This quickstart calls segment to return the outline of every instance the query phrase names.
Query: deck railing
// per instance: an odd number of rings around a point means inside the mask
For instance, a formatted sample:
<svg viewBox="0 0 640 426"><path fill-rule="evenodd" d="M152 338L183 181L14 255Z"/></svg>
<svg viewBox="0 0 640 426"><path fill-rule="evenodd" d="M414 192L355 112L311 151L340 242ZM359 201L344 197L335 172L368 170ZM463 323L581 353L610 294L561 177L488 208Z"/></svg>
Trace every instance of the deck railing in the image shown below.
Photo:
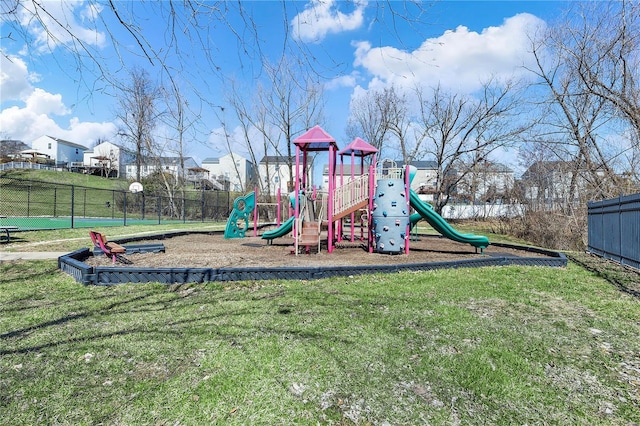
<svg viewBox="0 0 640 426"><path fill-rule="evenodd" d="M365 174L360 176L356 176L352 180L349 176L349 181L337 187L333 195L333 216L337 216L341 213L346 211L361 203L369 198L369 174Z"/></svg>

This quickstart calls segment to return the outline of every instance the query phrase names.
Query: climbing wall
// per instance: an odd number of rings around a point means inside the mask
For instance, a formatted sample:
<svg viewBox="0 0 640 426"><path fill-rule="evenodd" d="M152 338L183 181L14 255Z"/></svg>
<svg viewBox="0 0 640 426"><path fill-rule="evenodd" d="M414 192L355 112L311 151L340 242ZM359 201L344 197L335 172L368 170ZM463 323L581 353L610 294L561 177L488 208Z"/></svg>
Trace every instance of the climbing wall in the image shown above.
<svg viewBox="0 0 640 426"><path fill-rule="evenodd" d="M377 182L372 214L372 229L374 237L375 251L382 253L394 254L403 253L405 249L407 226L409 222L409 205L406 196L405 182L401 179L380 179Z"/></svg>

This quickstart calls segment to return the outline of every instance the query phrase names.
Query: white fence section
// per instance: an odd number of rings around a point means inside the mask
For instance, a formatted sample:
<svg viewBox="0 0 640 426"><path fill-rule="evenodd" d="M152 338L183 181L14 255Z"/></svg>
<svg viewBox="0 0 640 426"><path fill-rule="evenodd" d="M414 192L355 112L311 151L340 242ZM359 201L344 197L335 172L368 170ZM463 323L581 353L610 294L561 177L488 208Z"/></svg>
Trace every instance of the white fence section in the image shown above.
<svg viewBox="0 0 640 426"><path fill-rule="evenodd" d="M52 165L48 165L36 163L26 162L10 162L6 163L0 163L0 171L14 169L30 169L51 170L62 171L63 169Z"/></svg>
<svg viewBox="0 0 640 426"><path fill-rule="evenodd" d="M488 218L509 217L509 218L522 216L525 210L525 206L521 204L483 204L479 205L447 205L443 208L442 217L448 220L465 219L481 219Z"/></svg>

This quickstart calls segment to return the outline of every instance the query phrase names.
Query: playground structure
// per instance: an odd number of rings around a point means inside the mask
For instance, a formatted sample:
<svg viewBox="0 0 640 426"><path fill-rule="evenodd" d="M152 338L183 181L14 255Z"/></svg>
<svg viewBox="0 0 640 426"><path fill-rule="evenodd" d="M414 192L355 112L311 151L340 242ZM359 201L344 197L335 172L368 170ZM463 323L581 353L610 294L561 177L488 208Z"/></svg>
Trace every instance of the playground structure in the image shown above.
<svg viewBox="0 0 640 426"><path fill-rule="evenodd" d="M316 152L328 152L328 187L326 192L319 192L309 184L305 171L295 178L295 191L289 196L294 212L286 221L280 224L280 204L278 204L278 228L263 233L261 237L269 241L291 234L294 240L294 254L298 254L301 247L309 254L312 246L320 250L322 241L326 240L327 250L330 254L337 244L345 240L356 242L356 222L360 221L360 241L366 244L368 251L388 254L409 253L410 231L422 218L442 236L455 241L469 244L482 252L490 243L486 236L459 233L412 190L410 184L416 170L409 166L400 169L391 161L383 161L378 166L376 157L378 150L359 137L339 151L335 140L318 125L296 138L295 171L307 170L308 154ZM254 217L254 236L257 236L257 206L255 202L256 191L236 200L225 231L225 238L244 237L249 225L249 217ZM346 156L351 162L345 167L344 160ZM345 234L345 223L351 232ZM410 215L411 207L416 211Z"/></svg>
<svg viewBox="0 0 640 426"><path fill-rule="evenodd" d="M264 202L259 202L258 190L256 187L253 192L249 193L234 200L233 207L225 228L224 235L225 238L244 238L250 227L251 218L253 222L253 236L257 236L259 220L259 212L261 207L275 208L276 226L281 227L281 222L283 206L279 188L276 194L276 203ZM285 236L286 232L281 235L275 235L274 238ZM292 222L291 214L287 222ZM275 234L280 234L280 231Z"/></svg>

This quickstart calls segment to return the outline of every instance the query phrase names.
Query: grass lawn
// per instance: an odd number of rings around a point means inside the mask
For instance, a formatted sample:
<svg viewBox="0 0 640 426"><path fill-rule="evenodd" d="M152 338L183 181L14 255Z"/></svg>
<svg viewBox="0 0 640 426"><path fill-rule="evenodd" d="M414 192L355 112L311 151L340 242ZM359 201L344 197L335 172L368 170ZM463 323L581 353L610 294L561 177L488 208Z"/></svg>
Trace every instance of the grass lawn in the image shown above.
<svg viewBox="0 0 640 426"><path fill-rule="evenodd" d="M640 420L640 304L638 298L573 262L566 268L509 267L361 276L307 282L285 281L169 286L155 284L84 287L56 269L56 261L0 263L0 420L13 425L54 424L261 424L354 424L401 425L432 424L638 424Z"/></svg>

